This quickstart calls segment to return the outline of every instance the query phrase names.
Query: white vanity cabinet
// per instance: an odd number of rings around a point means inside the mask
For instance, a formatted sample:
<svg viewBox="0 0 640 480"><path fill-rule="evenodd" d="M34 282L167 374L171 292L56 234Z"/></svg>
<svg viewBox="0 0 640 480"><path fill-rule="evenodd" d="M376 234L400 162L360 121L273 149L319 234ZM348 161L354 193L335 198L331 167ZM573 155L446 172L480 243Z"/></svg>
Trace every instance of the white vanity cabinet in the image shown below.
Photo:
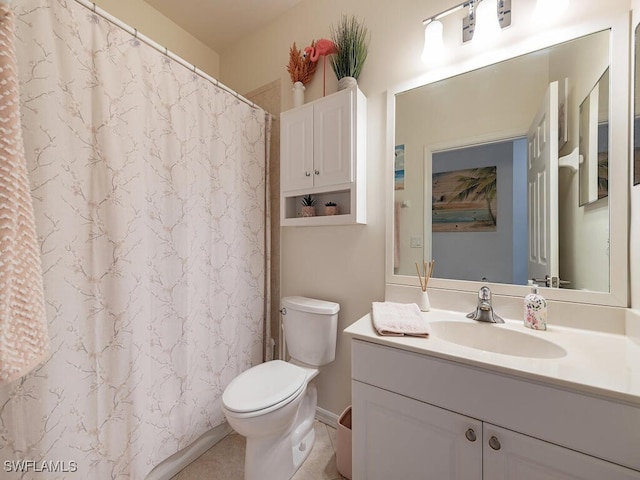
<svg viewBox="0 0 640 480"><path fill-rule="evenodd" d="M623 480L640 479L640 445L637 431L639 408L484 370L476 367L354 339L352 343L353 451L353 480L398 479L452 479L531 480L546 479Z"/></svg>
<svg viewBox="0 0 640 480"><path fill-rule="evenodd" d="M366 223L365 201L366 197L366 176L365 161L366 139L366 99L359 88L355 87L337 92L300 107L281 113L281 156L280 160L281 180L281 222L283 226L353 223ZM302 218L300 212L301 198L308 193L316 198L316 216ZM323 205L329 201L336 202L341 211L339 215L323 216Z"/></svg>
<svg viewBox="0 0 640 480"><path fill-rule="evenodd" d="M352 381L353 413L357 412L358 428L353 430L353 480L397 479L402 480L438 479L482 480L482 425L480 421L357 381Z"/></svg>
<svg viewBox="0 0 640 480"><path fill-rule="evenodd" d="M589 480L632 480L640 478L640 473L600 459L571 450L557 445L489 424L483 424L483 478L494 480L535 480L539 479L572 480L578 479Z"/></svg>

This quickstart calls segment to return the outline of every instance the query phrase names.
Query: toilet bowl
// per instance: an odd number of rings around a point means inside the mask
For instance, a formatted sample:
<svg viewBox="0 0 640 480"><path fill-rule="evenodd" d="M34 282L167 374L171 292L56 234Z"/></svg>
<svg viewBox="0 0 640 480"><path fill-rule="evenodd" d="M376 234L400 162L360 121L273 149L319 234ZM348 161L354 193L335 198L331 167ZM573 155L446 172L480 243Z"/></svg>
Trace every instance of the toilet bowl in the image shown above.
<svg viewBox="0 0 640 480"><path fill-rule="evenodd" d="M308 456L315 441L315 433L313 427L317 404L317 392L314 384L310 383L319 372L318 367L334 360L339 304L301 297L287 297L282 299L285 340L292 357L291 361L274 360L250 368L232 380L223 393L223 410L228 422L235 431L246 437L245 470L245 480L289 480Z"/></svg>

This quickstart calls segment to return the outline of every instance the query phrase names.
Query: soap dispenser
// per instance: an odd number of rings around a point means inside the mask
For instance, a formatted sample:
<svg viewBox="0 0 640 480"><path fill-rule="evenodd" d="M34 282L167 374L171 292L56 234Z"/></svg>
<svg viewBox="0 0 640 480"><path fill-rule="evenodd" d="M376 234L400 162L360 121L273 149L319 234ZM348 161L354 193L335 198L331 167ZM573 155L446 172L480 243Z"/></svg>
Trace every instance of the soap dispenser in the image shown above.
<svg viewBox="0 0 640 480"><path fill-rule="evenodd" d="M547 301L538 292L538 286L534 284L531 284L531 293L524 298L524 326L536 330L546 330L547 314Z"/></svg>

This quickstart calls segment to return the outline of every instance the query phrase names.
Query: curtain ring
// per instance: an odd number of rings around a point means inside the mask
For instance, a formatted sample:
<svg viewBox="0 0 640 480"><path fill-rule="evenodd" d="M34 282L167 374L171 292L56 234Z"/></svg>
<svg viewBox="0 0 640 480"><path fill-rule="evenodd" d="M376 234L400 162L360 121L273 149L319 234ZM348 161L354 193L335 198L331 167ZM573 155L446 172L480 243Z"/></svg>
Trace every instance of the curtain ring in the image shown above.
<svg viewBox="0 0 640 480"><path fill-rule="evenodd" d="M137 40L138 34L137 28L134 28L134 38L136 38Z"/></svg>
<svg viewBox="0 0 640 480"><path fill-rule="evenodd" d="M97 3L93 2L93 13L96 13L96 4Z"/></svg>

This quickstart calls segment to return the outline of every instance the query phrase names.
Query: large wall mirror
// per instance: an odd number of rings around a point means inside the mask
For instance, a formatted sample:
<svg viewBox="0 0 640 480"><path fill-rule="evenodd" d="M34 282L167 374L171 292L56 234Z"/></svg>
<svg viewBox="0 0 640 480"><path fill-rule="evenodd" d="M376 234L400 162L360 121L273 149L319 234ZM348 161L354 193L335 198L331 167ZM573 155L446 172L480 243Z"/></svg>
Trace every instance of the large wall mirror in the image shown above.
<svg viewBox="0 0 640 480"><path fill-rule="evenodd" d="M625 108L610 108L625 95L615 91L614 76L626 69L613 64L614 36L610 27L490 65L411 88L389 93L394 119L389 123L393 142L393 191L386 236L392 244L387 250L387 282L412 285L417 264L435 259L434 282L436 287L471 290L483 283L495 284L504 294L521 294L511 286L526 286L531 280L546 288L547 298L617 305L626 305L626 272L617 271L621 265L626 269L626 229L627 193L610 188L612 179L623 185L628 176L628 146L628 135L610 134L615 127L625 129Z"/></svg>

